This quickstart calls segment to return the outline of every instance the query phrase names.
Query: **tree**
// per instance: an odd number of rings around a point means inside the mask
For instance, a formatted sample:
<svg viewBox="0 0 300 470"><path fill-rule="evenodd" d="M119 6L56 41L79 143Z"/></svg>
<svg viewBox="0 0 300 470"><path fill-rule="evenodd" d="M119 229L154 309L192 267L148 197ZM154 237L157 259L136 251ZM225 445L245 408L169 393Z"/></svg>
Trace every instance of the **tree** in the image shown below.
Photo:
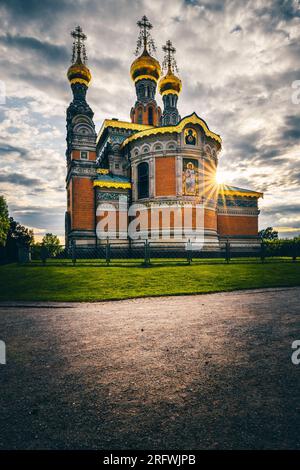
<svg viewBox="0 0 300 470"><path fill-rule="evenodd" d="M6 241L7 236L10 225L8 209L6 201L4 197L5 196L0 196L0 246L4 246Z"/></svg>
<svg viewBox="0 0 300 470"><path fill-rule="evenodd" d="M7 254L9 260L14 261L18 259L18 246L21 245L29 247L34 244L34 239L33 230L31 230L22 225L13 219L13 217L9 217L9 228L7 236L6 244Z"/></svg>
<svg viewBox="0 0 300 470"><path fill-rule="evenodd" d="M278 231L274 230L273 227L267 227L267 228L260 231L259 234L260 238L264 239L265 240L278 240Z"/></svg>
<svg viewBox="0 0 300 470"><path fill-rule="evenodd" d="M16 241L16 243L26 245L24 246L29 246L33 244L34 243L34 239L33 230L29 229L13 219L13 217L9 218L10 225L7 237L8 240L10 238Z"/></svg>
<svg viewBox="0 0 300 470"><path fill-rule="evenodd" d="M46 233L42 240L42 246L46 247L50 256L55 256L60 253L61 249L61 244L59 238L55 235L51 233Z"/></svg>

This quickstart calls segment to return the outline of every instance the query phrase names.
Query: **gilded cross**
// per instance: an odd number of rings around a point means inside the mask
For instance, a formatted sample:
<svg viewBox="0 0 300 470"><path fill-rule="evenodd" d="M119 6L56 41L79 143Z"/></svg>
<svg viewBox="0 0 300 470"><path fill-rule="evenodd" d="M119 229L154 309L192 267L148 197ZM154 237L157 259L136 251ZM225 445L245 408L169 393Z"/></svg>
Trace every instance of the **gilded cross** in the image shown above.
<svg viewBox="0 0 300 470"><path fill-rule="evenodd" d="M144 51L148 51L149 53L154 52L155 52L155 47L154 42L150 34L150 31L153 27L148 18L144 15L141 20L138 21L137 24L140 29L140 31L137 43L136 55L137 55L142 47Z"/></svg>
<svg viewBox="0 0 300 470"><path fill-rule="evenodd" d="M87 59L85 47L84 42L87 38L87 37L83 32L81 27L77 26L72 32L71 30L71 36L74 38L73 45L72 63L75 63L75 58L77 63L81 63L81 62L85 63Z"/></svg>
<svg viewBox="0 0 300 470"><path fill-rule="evenodd" d="M176 50L171 41L169 39L166 43L162 48L165 53L164 61L163 64L163 68L167 69L169 73L174 73L175 69L177 72L177 65L174 57Z"/></svg>

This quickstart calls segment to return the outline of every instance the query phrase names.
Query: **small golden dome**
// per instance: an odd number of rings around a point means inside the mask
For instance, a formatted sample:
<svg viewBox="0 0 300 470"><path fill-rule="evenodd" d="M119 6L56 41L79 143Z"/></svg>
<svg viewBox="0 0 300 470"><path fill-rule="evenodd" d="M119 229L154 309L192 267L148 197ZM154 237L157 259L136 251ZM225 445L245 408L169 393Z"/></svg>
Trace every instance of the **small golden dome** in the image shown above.
<svg viewBox="0 0 300 470"><path fill-rule="evenodd" d="M68 70L67 74L68 80L69 80L71 84L78 83L84 84L84 85L88 86L91 80L91 75L90 71L88 67L82 63L75 62L77 63L71 65Z"/></svg>
<svg viewBox="0 0 300 470"><path fill-rule="evenodd" d="M179 95L181 91L182 87L182 83L180 79L176 76L169 70L167 74L161 78L158 85L159 91L159 93L163 96L169 94L175 94Z"/></svg>
<svg viewBox="0 0 300 470"><path fill-rule="evenodd" d="M140 56L132 63L130 71L131 77L135 84L138 80L145 79L151 79L157 82L161 74L161 68L159 62L149 54L145 49L141 56Z"/></svg>

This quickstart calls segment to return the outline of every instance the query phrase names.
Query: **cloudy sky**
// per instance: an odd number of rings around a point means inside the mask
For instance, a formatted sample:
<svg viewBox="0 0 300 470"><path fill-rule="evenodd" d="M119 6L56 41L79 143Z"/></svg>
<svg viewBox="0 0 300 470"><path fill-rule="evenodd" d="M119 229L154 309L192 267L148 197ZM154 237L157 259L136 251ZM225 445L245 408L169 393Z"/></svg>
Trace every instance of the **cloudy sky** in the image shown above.
<svg viewBox="0 0 300 470"><path fill-rule="evenodd" d="M154 25L153 36L158 47L158 57L162 59L161 46L168 38L172 40L177 49L177 60L183 85L179 106L182 117L194 111L207 122L211 129L222 136L224 146L219 166L227 183L264 192L265 196L261 203L260 224L262 228L270 225L278 227L282 236L294 236L300 233L300 88L292 88L292 84L297 87L300 82L300 0L151 0L0 0L0 161L0 193L6 196L11 214L20 222L33 228L37 239L49 230L63 238L66 201L65 188L65 111L72 97L65 72L70 64L72 41L69 32L79 23L88 36L87 49L93 80L88 93L88 101L95 113L95 123L98 131L103 119L114 117L128 121L130 109L135 100L134 86L129 76L137 35L136 21L145 13ZM5 103L3 99L4 87L7 93Z"/></svg>

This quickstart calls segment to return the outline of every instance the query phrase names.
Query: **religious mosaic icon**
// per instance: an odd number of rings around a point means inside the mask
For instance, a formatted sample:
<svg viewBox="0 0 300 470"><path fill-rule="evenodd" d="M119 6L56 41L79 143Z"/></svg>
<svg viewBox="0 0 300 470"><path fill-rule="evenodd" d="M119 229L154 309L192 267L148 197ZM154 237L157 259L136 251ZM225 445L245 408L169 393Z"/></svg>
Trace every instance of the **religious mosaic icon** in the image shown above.
<svg viewBox="0 0 300 470"><path fill-rule="evenodd" d="M182 175L183 183L183 194L186 195L190 195L192 196L197 194L198 182L198 160L183 159L183 171Z"/></svg>
<svg viewBox="0 0 300 470"><path fill-rule="evenodd" d="M189 128L185 130L185 143L189 145L196 145L197 138L195 130L191 128Z"/></svg>

